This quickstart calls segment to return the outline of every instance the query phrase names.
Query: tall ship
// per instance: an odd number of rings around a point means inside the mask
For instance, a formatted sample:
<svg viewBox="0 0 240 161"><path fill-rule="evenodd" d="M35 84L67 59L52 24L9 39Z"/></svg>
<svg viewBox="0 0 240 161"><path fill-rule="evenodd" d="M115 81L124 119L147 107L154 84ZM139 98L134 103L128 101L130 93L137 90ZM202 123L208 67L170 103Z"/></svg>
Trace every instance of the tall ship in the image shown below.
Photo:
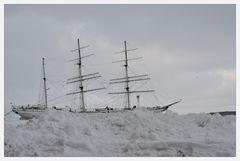
<svg viewBox="0 0 240 161"><path fill-rule="evenodd" d="M79 105L77 109L75 109L70 106L67 111L75 113L107 113L127 111L131 111L135 109L140 107L140 93L151 93L156 91L154 89L140 90L135 90L131 88L131 83L134 82L149 81L150 79L147 74L134 75L130 75L129 70L129 62L143 58L141 57L128 58L128 52L136 50L138 48L130 49L127 48L127 43L128 42L124 41L124 50L115 53L124 55L124 59L118 60L112 63L123 63L122 65L124 69L124 77L110 79L109 83L110 87L113 85L124 84L124 88L120 91L110 92L107 94L112 95L125 95L124 106L114 107L110 107L107 105L106 107L96 108L89 110L86 108L85 93L103 90L107 89L104 87L86 89L84 82L87 82L88 80L97 79L101 77L100 72L88 73L83 73L82 69L83 65L83 59L91 56L94 54L82 55L82 50L90 46L89 45L83 46L80 45L79 39L77 39L77 48L71 51L77 54L77 57L69 61L74 62L77 67L78 74L71 78L67 79L66 84L75 84L78 88L74 91L69 92L64 96L69 96L74 95L78 101ZM41 103L33 105L26 105L22 106L12 105L12 111L17 114L21 116L22 119L30 119L34 117L38 118L38 117L49 109L48 107L47 88L45 72L45 60L46 59L42 58L42 67L43 73L42 77L43 85L44 97L44 101ZM180 100L171 103L163 106L159 106L145 107L149 110L158 111L162 112L168 110L168 108L182 101ZM136 94L137 104L132 106L131 94ZM62 110L62 108L58 108L54 105L51 109ZM108 104L108 102L105 103Z"/></svg>

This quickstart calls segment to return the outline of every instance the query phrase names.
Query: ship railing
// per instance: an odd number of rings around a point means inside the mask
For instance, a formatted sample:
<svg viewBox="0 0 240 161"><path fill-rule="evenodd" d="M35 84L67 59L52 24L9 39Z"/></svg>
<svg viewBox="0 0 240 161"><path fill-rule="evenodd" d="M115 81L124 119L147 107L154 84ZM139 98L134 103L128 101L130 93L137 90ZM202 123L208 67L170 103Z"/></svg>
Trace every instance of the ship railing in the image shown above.
<svg viewBox="0 0 240 161"><path fill-rule="evenodd" d="M13 106L12 110L25 111L39 112L40 111L41 112L45 110L44 106L40 105L29 105L25 106Z"/></svg>

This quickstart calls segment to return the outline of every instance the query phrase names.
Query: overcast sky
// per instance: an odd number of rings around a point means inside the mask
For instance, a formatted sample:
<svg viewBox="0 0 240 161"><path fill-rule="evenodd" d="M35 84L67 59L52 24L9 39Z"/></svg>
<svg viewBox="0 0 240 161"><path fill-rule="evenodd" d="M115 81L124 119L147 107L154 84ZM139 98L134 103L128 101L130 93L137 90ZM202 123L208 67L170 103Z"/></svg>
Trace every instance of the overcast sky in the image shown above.
<svg viewBox="0 0 240 161"><path fill-rule="evenodd" d="M95 55L83 60L83 73L100 72L103 77L97 81L92 81L85 84L87 89L105 86L107 90L91 93L86 96L87 106L100 106L114 102L120 105L124 102L123 96L115 97L106 94L110 92L124 90L122 86L109 86L108 81L113 78L123 77L123 67L119 64L111 64L115 60L120 60L124 58L122 54L114 54L114 52L123 50L123 41L126 40L129 48L139 48L128 56L132 58L142 56L142 60L130 62L130 74L148 74L151 78L151 82L133 83L131 89L153 89L157 91L153 94L141 94L141 105L163 105L182 99L181 103L173 107L172 110L179 113L202 112L229 110L235 110L236 90L236 21L236 15L235 5L5 5L5 34L5 72L4 76L5 82L5 110L9 110L9 103L21 104L36 103L38 99L40 83L41 67L41 58L45 56L49 91L49 99L66 94L71 91L71 87L65 85L64 81L69 77L77 75L76 65L68 60L75 58L76 54L69 51L77 47L77 37L82 45L91 45L83 51L83 55L94 53ZM71 105L67 98L63 97L55 102L48 102L52 105L62 102ZM132 106L136 102L135 95L132 95Z"/></svg>

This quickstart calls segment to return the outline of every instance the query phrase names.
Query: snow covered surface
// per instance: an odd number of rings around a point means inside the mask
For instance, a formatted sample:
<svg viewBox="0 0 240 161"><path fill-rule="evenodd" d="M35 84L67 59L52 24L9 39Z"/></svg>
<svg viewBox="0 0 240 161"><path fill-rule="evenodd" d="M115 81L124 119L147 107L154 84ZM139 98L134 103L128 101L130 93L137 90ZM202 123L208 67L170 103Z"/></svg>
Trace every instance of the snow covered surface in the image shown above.
<svg viewBox="0 0 240 161"><path fill-rule="evenodd" d="M39 119L25 120L21 120L11 117L5 117L4 138L4 150L5 156L160 156L168 156L172 157L179 156L199 156L203 157L207 156L222 157L236 156L236 120L235 116L221 116L217 114L213 115L205 114L197 114L179 115L170 111L163 113L155 112L144 109L137 109L133 111L113 113L93 113L87 114L75 113L71 113L64 111L49 110L46 115L42 115Z"/></svg>

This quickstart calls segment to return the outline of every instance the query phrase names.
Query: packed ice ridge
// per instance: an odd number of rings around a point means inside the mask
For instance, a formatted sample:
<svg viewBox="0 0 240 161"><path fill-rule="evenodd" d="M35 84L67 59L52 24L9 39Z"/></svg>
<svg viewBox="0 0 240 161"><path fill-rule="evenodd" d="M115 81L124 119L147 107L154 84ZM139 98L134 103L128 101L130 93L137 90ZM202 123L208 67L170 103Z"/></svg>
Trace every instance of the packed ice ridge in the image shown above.
<svg viewBox="0 0 240 161"><path fill-rule="evenodd" d="M207 114L195 114L179 115L170 111L163 113L150 111L141 108L129 112L107 113L94 113L90 114L72 113L64 111L50 110L44 115L38 119L26 120L13 119L12 117L5 117L4 144L4 152L5 156L161 156L180 156L209 156L224 157L236 155L236 120L235 116L222 116L218 114L213 115Z"/></svg>

